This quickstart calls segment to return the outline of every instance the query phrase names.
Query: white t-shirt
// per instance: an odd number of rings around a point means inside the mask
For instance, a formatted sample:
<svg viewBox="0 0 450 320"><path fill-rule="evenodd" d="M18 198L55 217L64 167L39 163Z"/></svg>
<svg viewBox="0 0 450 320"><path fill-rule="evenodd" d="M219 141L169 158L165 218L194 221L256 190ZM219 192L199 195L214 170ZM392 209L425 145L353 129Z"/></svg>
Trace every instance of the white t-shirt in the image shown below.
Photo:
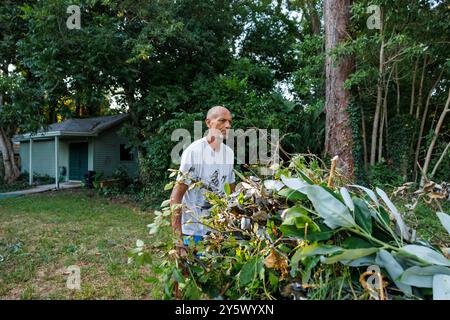
<svg viewBox="0 0 450 320"><path fill-rule="evenodd" d="M192 182L202 181L204 186L186 190L182 200L183 207L182 214L182 233L186 235L193 235L204 236L210 229L202 221L203 217L209 216L211 206L202 194L207 190L223 196L225 183L235 183L235 177L233 169L234 161L234 151L222 142L218 151L214 151L208 142L206 137L203 138L195 141L184 150L181 158L180 171L190 178L187 178L180 174L177 178L177 181L182 182L189 186Z"/></svg>

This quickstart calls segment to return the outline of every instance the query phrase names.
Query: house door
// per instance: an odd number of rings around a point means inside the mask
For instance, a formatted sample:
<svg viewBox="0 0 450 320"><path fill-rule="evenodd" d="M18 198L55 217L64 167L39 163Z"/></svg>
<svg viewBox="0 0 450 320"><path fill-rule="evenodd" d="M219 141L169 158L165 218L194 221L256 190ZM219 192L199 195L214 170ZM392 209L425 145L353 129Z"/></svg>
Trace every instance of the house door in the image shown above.
<svg viewBox="0 0 450 320"><path fill-rule="evenodd" d="M86 174L88 170L88 143L73 143L69 145L69 180L84 180L84 174Z"/></svg>

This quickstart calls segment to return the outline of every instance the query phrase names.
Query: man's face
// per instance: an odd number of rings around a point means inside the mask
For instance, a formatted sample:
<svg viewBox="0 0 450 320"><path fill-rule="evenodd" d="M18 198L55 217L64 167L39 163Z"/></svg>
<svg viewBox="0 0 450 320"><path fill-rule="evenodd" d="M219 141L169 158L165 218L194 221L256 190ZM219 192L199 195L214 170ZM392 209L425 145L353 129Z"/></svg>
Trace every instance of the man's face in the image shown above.
<svg viewBox="0 0 450 320"><path fill-rule="evenodd" d="M232 118L231 113L227 110L220 110L217 115L211 119L206 119L206 123L208 127L213 134L214 135L218 135L219 131L223 138L227 137L232 124Z"/></svg>

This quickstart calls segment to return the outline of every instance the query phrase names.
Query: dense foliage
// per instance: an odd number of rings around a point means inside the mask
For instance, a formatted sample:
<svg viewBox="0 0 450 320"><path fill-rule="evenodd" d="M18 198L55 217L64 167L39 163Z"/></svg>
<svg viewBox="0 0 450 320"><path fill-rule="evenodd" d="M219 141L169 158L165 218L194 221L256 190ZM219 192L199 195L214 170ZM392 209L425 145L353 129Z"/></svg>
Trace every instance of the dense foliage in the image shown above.
<svg viewBox="0 0 450 320"><path fill-rule="evenodd" d="M263 180L255 176L243 177L235 192L231 194L229 188L225 187L225 197L220 197L212 193L207 193L207 199L212 204L211 217L203 219L203 223L211 228L211 233L197 245L191 242L187 257L181 258L176 255L172 242L167 237L170 228L168 218L171 213L167 200L162 204L163 210L157 212L154 223L150 224L150 234L155 236L156 243L145 246L141 240L129 256L142 264L153 264L148 253L149 248L159 248L164 257L163 263L155 263L153 271L164 276L165 298L173 298L175 282L179 284L185 299L197 299L204 294L209 298L230 299L407 299L448 298L450 267L447 247L440 248L417 238L415 230L408 227L401 214L384 191L378 188L374 191L358 185L345 185L345 179L338 177L333 185L327 184L327 172L318 160L299 156L280 167L273 167L274 173L271 179ZM438 216L449 232L449 215L438 211ZM191 184L192 188L199 187L200 182Z"/></svg>

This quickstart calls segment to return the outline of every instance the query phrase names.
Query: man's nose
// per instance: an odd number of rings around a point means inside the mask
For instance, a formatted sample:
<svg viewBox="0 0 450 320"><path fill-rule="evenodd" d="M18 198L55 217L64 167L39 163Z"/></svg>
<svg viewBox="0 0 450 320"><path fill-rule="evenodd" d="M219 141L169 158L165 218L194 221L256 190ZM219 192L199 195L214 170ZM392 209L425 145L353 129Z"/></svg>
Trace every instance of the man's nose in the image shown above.
<svg viewBox="0 0 450 320"><path fill-rule="evenodd" d="M231 124L228 120L225 125L226 130L227 129L230 129L231 128Z"/></svg>

